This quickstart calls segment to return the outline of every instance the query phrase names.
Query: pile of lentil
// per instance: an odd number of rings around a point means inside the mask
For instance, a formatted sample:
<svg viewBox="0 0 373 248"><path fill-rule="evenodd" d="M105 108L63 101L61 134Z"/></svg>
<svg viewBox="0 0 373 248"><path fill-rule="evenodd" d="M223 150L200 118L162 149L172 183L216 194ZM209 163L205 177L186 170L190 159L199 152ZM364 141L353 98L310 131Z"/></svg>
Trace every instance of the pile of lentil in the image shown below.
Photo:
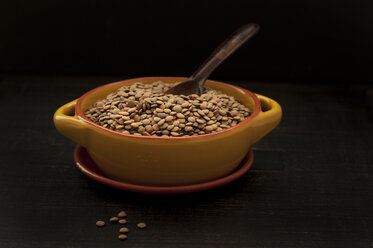
<svg viewBox="0 0 373 248"><path fill-rule="evenodd" d="M188 96L167 94L163 93L174 85L158 81L151 84L136 83L130 86L123 86L116 91L108 95L105 99L98 101L84 113L86 117L95 123L109 129L127 134L151 136L171 136L175 137L201 135L217 132L234 126L245 119L250 115L250 110L233 97L212 89L206 88L201 96L193 95Z"/></svg>

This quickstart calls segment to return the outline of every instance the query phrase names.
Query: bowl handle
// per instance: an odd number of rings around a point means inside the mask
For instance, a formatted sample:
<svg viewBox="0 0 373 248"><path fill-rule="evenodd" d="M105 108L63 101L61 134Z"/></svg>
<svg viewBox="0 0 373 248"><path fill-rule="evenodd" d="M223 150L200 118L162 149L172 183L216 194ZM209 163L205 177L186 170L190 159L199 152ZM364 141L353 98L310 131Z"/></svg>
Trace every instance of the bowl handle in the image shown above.
<svg viewBox="0 0 373 248"><path fill-rule="evenodd" d="M261 111L257 116L252 119L252 124L253 130L257 130L253 137L252 145L257 142L276 127L279 123L281 119L282 115L282 109L280 105L274 100L264 96L257 94L256 95L260 101L261 107Z"/></svg>
<svg viewBox="0 0 373 248"><path fill-rule="evenodd" d="M76 114L75 107L78 99L70 102L64 105L58 109L55 113L53 118L54 124L57 130L62 134L68 138L81 145L85 147L87 142L86 143L87 137L87 133L89 129L87 124L82 120L80 120Z"/></svg>

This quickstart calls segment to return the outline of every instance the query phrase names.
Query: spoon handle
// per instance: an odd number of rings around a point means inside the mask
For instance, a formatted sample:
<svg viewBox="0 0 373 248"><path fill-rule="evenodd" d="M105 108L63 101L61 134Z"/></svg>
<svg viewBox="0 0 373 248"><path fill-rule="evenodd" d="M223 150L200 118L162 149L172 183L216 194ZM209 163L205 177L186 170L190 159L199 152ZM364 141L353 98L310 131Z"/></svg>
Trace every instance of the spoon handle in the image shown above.
<svg viewBox="0 0 373 248"><path fill-rule="evenodd" d="M241 27L237 30L229 37L218 46L210 56L198 69L190 78L198 81L201 88L203 87L203 83L216 68L228 57L242 45L258 31L260 27L256 24L251 23L245 25Z"/></svg>

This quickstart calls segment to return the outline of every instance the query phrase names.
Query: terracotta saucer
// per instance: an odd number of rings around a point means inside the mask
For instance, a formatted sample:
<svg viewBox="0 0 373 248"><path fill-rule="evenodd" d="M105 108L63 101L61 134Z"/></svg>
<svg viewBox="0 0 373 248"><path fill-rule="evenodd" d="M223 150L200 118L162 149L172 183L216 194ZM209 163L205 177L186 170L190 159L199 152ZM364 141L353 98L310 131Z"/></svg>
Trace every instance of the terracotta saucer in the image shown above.
<svg viewBox="0 0 373 248"><path fill-rule="evenodd" d="M253 162L254 156L253 151L250 149L245 157L242 161L237 169L230 174L224 177L207 182L197 184L181 186L153 186L139 185L117 181L108 177L103 174L95 163L91 158L87 151L84 147L77 145L74 152L74 158L77 168L84 174L94 180L101 183L118 189L135 192L149 194L180 194L201 191L210 189L222 186L236 180L245 174L250 168Z"/></svg>

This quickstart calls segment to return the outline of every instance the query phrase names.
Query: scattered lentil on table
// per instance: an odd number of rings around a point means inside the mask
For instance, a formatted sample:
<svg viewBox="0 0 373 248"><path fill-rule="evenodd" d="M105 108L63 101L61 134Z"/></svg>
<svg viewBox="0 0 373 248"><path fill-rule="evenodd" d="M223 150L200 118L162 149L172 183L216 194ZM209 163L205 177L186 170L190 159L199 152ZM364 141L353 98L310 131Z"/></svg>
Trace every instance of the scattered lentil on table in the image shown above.
<svg viewBox="0 0 373 248"><path fill-rule="evenodd" d="M123 224L127 223L127 220L125 219L121 219L117 222L119 222L119 224Z"/></svg>
<svg viewBox="0 0 373 248"><path fill-rule="evenodd" d="M105 225L105 222L103 221L97 221L96 224L97 227L101 227Z"/></svg>
<svg viewBox="0 0 373 248"><path fill-rule="evenodd" d="M206 88L201 96L195 95L184 96L184 95L163 94L173 85L158 81L151 84L136 83L130 86L123 86L116 91L109 94L105 99L97 101L92 107L85 111L85 116L95 123L109 129L127 134L150 136L170 136L175 137L200 135L218 132L236 125L251 115L250 110L236 99L216 90Z"/></svg>
<svg viewBox="0 0 373 248"><path fill-rule="evenodd" d="M137 227L141 229L145 228L146 226L146 224L142 222L141 222L137 224Z"/></svg>
<svg viewBox="0 0 373 248"><path fill-rule="evenodd" d="M128 214L124 211L121 211L118 213L118 217L123 218L121 217L126 217L127 215Z"/></svg>
<svg viewBox="0 0 373 248"><path fill-rule="evenodd" d="M127 223L127 220L122 218L127 217L127 215L125 211L120 211L117 215L121 217L122 219L117 218L119 217L111 217L110 220L113 224L116 222L123 224ZM119 230L119 232L118 239L122 241L126 239L127 239L127 235L126 235L129 231L130 230L126 227L121 227ZM141 222L137 224L137 227L141 229L146 228L147 225L145 223ZM105 225L105 222L100 220L96 222L96 226L99 227L101 227ZM126 234L124 234L125 232Z"/></svg>
<svg viewBox="0 0 373 248"><path fill-rule="evenodd" d="M110 222L116 222L120 219L117 217L111 217L110 220Z"/></svg>
<svg viewBox="0 0 373 248"><path fill-rule="evenodd" d="M118 237L118 239L123 240L127 239L127 235L123 234L120 234Z"/></svg>

